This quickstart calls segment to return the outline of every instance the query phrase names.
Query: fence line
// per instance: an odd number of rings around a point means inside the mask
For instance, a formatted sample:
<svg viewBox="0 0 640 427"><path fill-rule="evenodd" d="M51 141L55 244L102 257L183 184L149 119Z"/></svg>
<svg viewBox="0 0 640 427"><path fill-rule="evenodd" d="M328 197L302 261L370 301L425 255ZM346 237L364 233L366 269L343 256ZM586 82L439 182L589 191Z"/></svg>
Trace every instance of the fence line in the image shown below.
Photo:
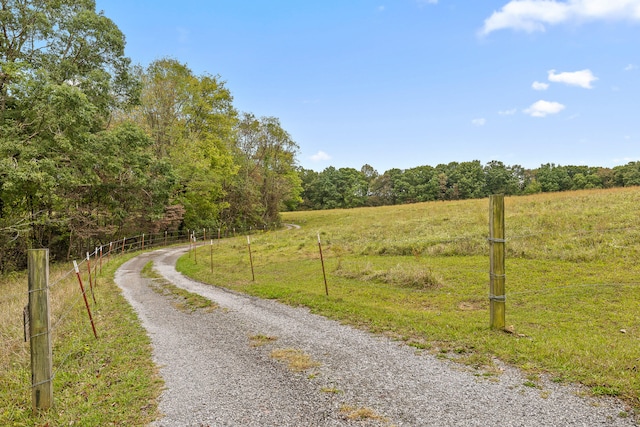
<svg viewBox="0 0 640 427"><path fill-rule="evenodd" d="M239 235L265 232L265 230L248 228L244 230L227 228L223 234L221 229L209 231L208 236L206 229L200 230L188 230L184 233L175 233L171 235L164 233L141 234L136 236L127 237L99 246L79 262L79 266L85 262L89 263L92 257L99 261L95 262L88 273L90 278L92 269L97 278L98 263L105 257L109 260L112 255L117 255L126 252L165 246L181 242L190 242L190 236L202 237L203 242L202 246L206 246L205 236L210 237L213 246L213 240L229 237L233 229L233 238ZM601 235L605 233L640 231L639 227L625 227L600 230L577 230L569 232L537 233L517 235L505 239L506 242L542 236L578 236ZM512 292L507 292L508 297L539 293L550 293L571 288L586 287L639 286L638 282L624 283L592 284L578 284L526 291ZM418 240L414 241L424 246L433 246L441 244L450 244L464 241L487 242L487 237L474 235L428 240ZM86 289L73 299L71 303L67 302L62 308L62 312L47 332L52 333L58 329L69 314L80 305L80 298L86 297ZM47 285L47 289L53 289L66 280L72 275L75 269L69 269L52 283ZM64 355L51 376L50 381L52 381L74 351L72 350ZM350 243L348 239L339 239L325 238L329 246L346 243ZM466 268L462 271L486 275L489 269L479 270ZM15 339L8 339L2 343L16 343ZM253 243L260 243L261 238L256 238ZM31 384L32 388L41 384ZM458 267L455 271L461 271ZM10 300L7 298L0 301ZM199 247L196 242L195 247Z"/></svg>
<svg viewBox="0 0 640 427"><path fill-rule="evenodd" d="M64 304L48 316L56 316L54 322L47 325L46 330L35 333L29 333L28 340L47 336L52 347L51 341L54 336L54 332L63 326L64 322L81 304L80 300L84 298L93 332L97 339L95 324L91 315L87 295L88 290L82 286L82 276L86 275L90 283L90 290L95 304L97 303L92 288L98 284L92 281L92 275L98 276L98 267L101 271L103 257L110 259L113 254L117 255L121 253L146 249L173 244L188 240L190 236L199 236L198 231L190 230L185 233L177 233L172 235L168 233L142 234L131 237L124 237L107 245L96 246L92 252L86 252L86 257L80 257L81 261L74 261L74 267L64 272L52 282L44 284L41 289L29 290L29 294L40 291L49 291L59 288L61 284L69 280L74 271L80 283L81 291L74 296L65 298ZM72 343L70 351L61 357L61 361L56 363L56 367L44 378L37 380L33 380L30 386L25 386L24 390L32 389L34 409L40 409L42 393L33 391L48 383L51 385L56 375L75 351L76 344ZM18 339L8 339L2 341L3 346L7 344L18 344ZM53 355L50 349L50 355L47 363L53 368ZM80 272L80 268L86 261L87 265L86 273ZM45 402L41 409L47 409L49 405ZM5 299L15 301L15 296ZM203 237L206 230L202 229ZM74 342L79 343L77 337ZM27 323L24 327L28 330ZM104 247L108 247L106 253ZM94 261L91 265L92 257Z"/></svg>

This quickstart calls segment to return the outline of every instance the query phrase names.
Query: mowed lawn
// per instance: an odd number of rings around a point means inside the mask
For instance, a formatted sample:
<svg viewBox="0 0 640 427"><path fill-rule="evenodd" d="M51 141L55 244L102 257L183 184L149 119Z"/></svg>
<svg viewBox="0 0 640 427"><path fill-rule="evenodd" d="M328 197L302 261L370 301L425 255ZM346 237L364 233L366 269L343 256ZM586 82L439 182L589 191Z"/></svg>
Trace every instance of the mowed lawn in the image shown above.
<svg viewBox="0 0 640 427"><path fill-rule="evenodd" d="M302 228L250 235L251 260L246 236L204 244L178 261L179 270L199 280L265 298L274 298L289 304L309 307L312 311L369 330L403 340L417 348L477 368L482 375L499 375L495 358L526 370L527 384L545 393L540 379L543 374L558 382L583 383L591 394L618 396L638 410L640 405L640 188L581 191L506 198L506 332L489 329L489 290L488 199L341 210L283 213L283 222L297 224ZM327 279L328 297L325 289L318 237L321 241Z"/></svg>

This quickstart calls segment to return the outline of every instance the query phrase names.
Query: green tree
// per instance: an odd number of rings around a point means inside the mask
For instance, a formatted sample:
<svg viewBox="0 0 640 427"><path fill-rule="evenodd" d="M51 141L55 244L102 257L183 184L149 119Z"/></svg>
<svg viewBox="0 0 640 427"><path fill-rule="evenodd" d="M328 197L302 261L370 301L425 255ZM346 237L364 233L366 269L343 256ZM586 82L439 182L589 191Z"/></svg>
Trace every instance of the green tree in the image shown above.
<svg viewBox="0 0 640 427"><path fill-rule="evenodd" d="M301 181L296 168L296 155L299 147L287 132L282 128L278 119L274 117L266 117L256 118L253 114L243 113L236 129L237 135L236 145L237 159L240 169L236 177L228 182L227 189L231 201L229 210L225 212L225 223L236 224L242 227L256 226L280 223L279 212L285 208L291 209L303 200L299 197L302 191Z"/></svg>
<svg viewBox="0 0 640 427"><path fill-rule="evenodd" d="M524 183L524 170L520 165L510 166L506 166L502 161L491 161L484 166L486 186L486 194L500 194L513 195L521 193Z"/></svg>
<svg viewBox="0 0 640 427"><path fill-rule="evenodd" d="M543 192L553 192L570 190L572 186L572 181L569 175L566 167L561 166L551 163L543 165L534 172L536 180L540 185Z"/></svg>
<svg viewBox="0 0 640 427"><path fill-rule="evenodd" d="M0 247L49 246L55 258L61 251L56 250L69 234L69 218L61 214L71 210L71 203L79 203L68 195L81 193L83 189L94 184L97 178L91 169L96 160L97 143L114 110L135 102L139 86L129 72L129 59L124 56L124 37L115 24L101 13L96 13L94 1L47 0L8 0L1 3L0 16L0 159L0 230L8 231L0 235ZM93 216L86 220L92 224Z"/></svg>
<svg viewBox="0 0 640 427"><path fill-rule="evenodd" d="M239 169L233 154L237 113L233 106L231 94L219 77L207 75L197 76L184 64L172 59L160 59L150 64L146 70L138 70L142 86L139 106L131 110L122 112L119 120L133 120L145 129L152 141L153 150L156 156L169 162L176 171L177 178L171 198L171 204L184 208L183 226L191 229L216 228L220 223L222 211L229 206L223 186Z"/></svg>

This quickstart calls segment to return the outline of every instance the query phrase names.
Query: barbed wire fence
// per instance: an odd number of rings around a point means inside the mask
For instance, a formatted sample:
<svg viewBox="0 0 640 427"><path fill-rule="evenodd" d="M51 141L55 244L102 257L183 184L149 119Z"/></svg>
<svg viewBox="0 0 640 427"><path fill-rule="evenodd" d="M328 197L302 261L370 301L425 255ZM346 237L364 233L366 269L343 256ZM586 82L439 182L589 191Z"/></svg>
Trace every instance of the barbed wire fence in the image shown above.
<svg viewBox="0 0 640 427"><path fill-rule="evenodd" d="M83 300L93 300L93 304L99 304L93 293L93 287L98 285L98 278L102 271L103 263L110 261L112 257L129 252L151 249L181 243L188 243L194 247L206 245L223 238L246 235L269 231L272 227L257 227L191 230L180 233L151 233L128 237L97 247L78 263L78 267L67 269L51 283L47 285L47 290L53 292L61 291L68 295L64 298L54 298L63 302L52 306L52 321L46 332L55 342L62 340L72 341L65 352L54 351L53 364L49 378L34 382L29 386L25 386L25 390L33 390L52 381L78 349L85 337L70 336L60 332L66 320L81 313ZM614 227L594 230L569 230L561 232L537 232L533 230L519 230L519 234L504 239L507 250L507 271L510 258L520 258L510 247L515 243L526 246L526 242L537 241L544 238L553 238L557 240L581 239L594 241L593 246L600 249L627 250L638 251L637 246L625 239L620 239L620 234L640 235L640 227ZM450 250L452 253L464 251L456 248L465 247L475 251L480 247L487 248L487 236L472 235L468 236L422 239L419 249L412 248L410 244L405 247L395 249L400 254L421 256L431 250L436 254ZM510 290L508 278L504 302L509 306L509 301L516 298L521 299L532 295L565 293L573 289L593 289L631 287L640 286L640 282L630 281L614 281L587 283L551 283L545 288ZM468 266L457 268L488 282L490 273L488 263L486 265ZM337 247L353 244L347 239L336 239L329 236L322 236L327 245ZM62 286L72 280L75 273L80 283L84 277L90 288L78 290L76 286ZM0 345L6 348L16 345L16 339L3 332L0 336ZM27 310L23 313L25 322L24 338L27 342L35 337L30 333ZM11 296L0 298L0 304L10 301ZM86 309L90 312L90 304L86 303ZM253 244L259 244L261 240L254 240ZM277 232L272 239L277 242ZM63 346L53 345L56 350ZM87 326L93 322L87 321ZM611 238L605 239L608 234Z"/></svg>
<svg viewBox="0 0 640 427"><path fill-rule="evenodd" d="M102 273L103 264L110 262L112 258L126 253L190 242L198 238L203 239L208 231L204 230L188 230L184 232L145 234L123 238L95 248L79 261L73 260L73 267L68 268L57 274L54 280L49 281L48 250L46 254L46 262L38 267L41 271L34 275L43 277L44 281L34 289L28 289L29 301L22 311L23 331L22 336L24 343L30 344L21 346L15 329L0 333L0 344L5 348L15 348L25 358L28 346L31 353L32 367L31 384L22 386L22 392L31 391L34 410L48 409L52 401L52 384L58 373L64 370L68 360L81 351L86 339L82 331L70 332L64 327L69 319L77 319L85 309L87 318L85 332L91 326L95 339L99 339L99 326L92 316L91 308L100 304L93 289L99 286L98 280ZM16 303L16 297L10 295L3 298L0 303ZM222 229L214 237L222 237ZM32 296L43 293L38 299ZM31 272L29 281L33 280Z"/></svg>
<svg viewBox="0 0 640 427"><path fill-rule="evenodd" d="M42 293L38 303L33 305L46 305L46 309L33 307L29 302L22 308L22 333L18 334L16 326L0 330L0 345L14 353L18 353L21 359L27 357L30 349L32 362L31 384L15 387L16 393L31 391L34 410L48 409L53 399L52 385L56 375L64 370L66 362L81 351L87 337L80 332L74 335L64 328L68 320L82 316L83 306L86 311L86 332L90 324L95 339L99 339L99 324L93 320L91 309L100 303L96 298L94 288L98 286L98 279L102 273L103 264L110 262L112 258L132 252L148 250L160 247L189 243L191 249L207 239L214 240L277 229L275 224L243 228L223 226L217 229L205 229L142 234L126 237L98 246L91 252L86 252L86 256L79 256L80 261L73 260L73 266L68 268L57 274L55 280L49 281L48 251L46 255L46 263L38 268L44 269L37 274L46 280L36 289L29 289L28 299L32 301L32 295ZM0 298L0 305L16 304L18 300L15 295L7 295ZM38 374L34 374L34 369L41 370ZM33 332L37 325L38 331Z"/></svg>

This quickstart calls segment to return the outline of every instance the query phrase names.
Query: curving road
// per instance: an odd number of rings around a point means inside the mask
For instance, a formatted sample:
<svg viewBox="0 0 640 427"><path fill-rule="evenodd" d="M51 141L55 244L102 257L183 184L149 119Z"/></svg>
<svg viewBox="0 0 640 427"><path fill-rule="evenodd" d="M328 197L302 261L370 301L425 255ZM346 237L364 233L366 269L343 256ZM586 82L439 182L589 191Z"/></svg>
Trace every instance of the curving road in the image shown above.
<svg viewBox="0 0 640 427"><path fill-rule="evenodd" d="M152 424L156 426L486 426L637 426L632 417L622 417L625 408L617 401L578 397L578 389L544 382L541 388L528 387L518 371L506 367L498 377L488 378L454 363L416 352L414 348L352 328L310 313L307 309L289 307L276 302L242 295L187 279L174 269L176 259L185 252L186 248L159 250L141 255L125 263L116 273L116 281L137 312L153 343L155 361L166 384L159 405L164 417ZM202 295L219 304L220 308L211 312L186 313L175 308L170 299L151 290L148 279L141 277L140 270L151 259L157 272L177 286ZM275 349L296 349L308 354L320 366L296 373L270 355ZM269 336L277 339L261 346L252 346L252 337Z"/></svg>

